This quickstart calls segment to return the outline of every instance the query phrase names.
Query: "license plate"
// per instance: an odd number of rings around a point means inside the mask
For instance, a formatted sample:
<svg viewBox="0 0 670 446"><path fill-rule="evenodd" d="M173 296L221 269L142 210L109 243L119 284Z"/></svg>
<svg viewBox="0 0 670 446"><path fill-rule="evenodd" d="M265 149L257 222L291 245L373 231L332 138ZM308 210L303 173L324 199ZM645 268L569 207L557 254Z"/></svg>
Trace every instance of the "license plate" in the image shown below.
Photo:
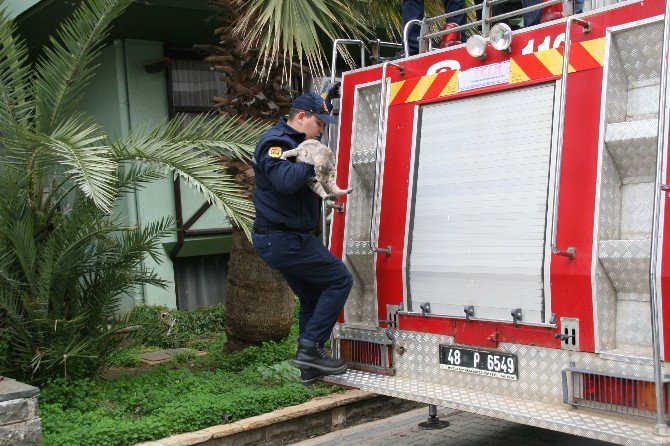
<svg viewBox="0 0 670 446"><path fill-rule="evenodd" d="M516 354L504 353L498 351L448 345L440 345L440 368L512 380L517 380L518 376L518 363Z"/></svg>

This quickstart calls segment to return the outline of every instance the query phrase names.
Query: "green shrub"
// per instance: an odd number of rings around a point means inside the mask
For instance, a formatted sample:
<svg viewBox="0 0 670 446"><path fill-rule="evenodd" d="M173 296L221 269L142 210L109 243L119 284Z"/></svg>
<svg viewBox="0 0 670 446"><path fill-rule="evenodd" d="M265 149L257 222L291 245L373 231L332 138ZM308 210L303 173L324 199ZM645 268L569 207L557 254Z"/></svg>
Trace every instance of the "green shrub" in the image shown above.
<svg viewBox="0 0 670 446"><path fill-rule="evenodd" d="M115 367L135 367L141 365L141 355L144 350L140 347L135 347L126 349L120 351L110 359L110 366Z"/></svg>
<svg viewBox="0 0 670 446"><path fill-rule="evenodd" d="M32 207L27 192L29 178L14 175L2 165L0 175L0 252L5 252L0 270L5 280L0 281L0 308L3 313L1 329L10 335L5 344L5 363L10 358L10 364L3 364L2 369L9 369L8 376L38 384L50 377L62 376L79 377L92 376L108 367L119 352L139 344L145 327L130 322L118 313L121 299L138 285L145 283L163 287L165 283L156 273L141 266L145 256L157 256L161 248L160 241L171 230L172 222L168 219L141 229L125 227L121 222L111 218L76 193L76 204L59 215L55 221L46 222L41 219L42 210Z"/></svg>
<svg viewBox="0 0 670 446"><path fill-rule="evenodd" d="M225 305L218 305L183 311L168 308L164 306L158 306L140 305L131 310L130 319L146 326L153 328L143 340L145 345L155 345L164 348L189 347L197 349L205 349L207 344L219 334L225 332Z"/></svg>
<svg viewBox="0 0 670 446"><path fill-rule="evenodd" d="M292 361L286 360L276 364L268 366L261 366L257 367L257 370L260 374L262 379L265 383L279 385L283 385L283 384L299 382L300 378L300 371L292 365Z"/></svg>
<svg viewBox="0 0 670 446"><path fill-rule="evenodd" d="M0 375L5 374L11 371L13 361L10 355L10 345L11 335L7 331L0 329ZM0 319L2 317L0 314Z"/></svg>
<svg viewBox="0 0 670 446"><path fill-rule="evenodd" d="M197 351L188 349L186 350L177 352L172 355L172 359L175 363L180 364L186 364L193 363L197 358Z"/></svg>

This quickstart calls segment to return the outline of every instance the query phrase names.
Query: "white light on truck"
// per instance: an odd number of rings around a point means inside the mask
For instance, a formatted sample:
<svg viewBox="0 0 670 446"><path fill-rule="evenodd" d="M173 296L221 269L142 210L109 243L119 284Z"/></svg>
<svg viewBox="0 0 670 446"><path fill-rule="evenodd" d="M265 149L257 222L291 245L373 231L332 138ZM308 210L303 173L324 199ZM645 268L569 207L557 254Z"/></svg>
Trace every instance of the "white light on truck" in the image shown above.
<svg viewBox="0 0 670 446"><path fill-rule="evenodd" d="M466 49L469 54L473 57L483 60L487 58L486 51L486 40L482 36L478 35L472 35L467 39L466 44Z"/></svg>
<svg viewBox="0 0 670 446"><path fill-rule="evenodd" d="M489 37L492 46L497 50L507 52L507 53L511 51L510 48L512 40L512 30L507 24L503 23L498 23L491 28Z"/></svg>

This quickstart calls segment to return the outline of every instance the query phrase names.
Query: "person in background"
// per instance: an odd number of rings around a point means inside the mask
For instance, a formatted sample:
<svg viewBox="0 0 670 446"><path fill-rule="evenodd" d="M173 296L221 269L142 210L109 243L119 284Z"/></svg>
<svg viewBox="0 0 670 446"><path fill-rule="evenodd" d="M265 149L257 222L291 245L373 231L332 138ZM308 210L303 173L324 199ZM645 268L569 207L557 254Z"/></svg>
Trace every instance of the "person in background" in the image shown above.
<svg viewBox="0 0 670 446"><path fill-rule="evenodd" d="M403 0L402 7L403 28L411 20L423 20L425 12L424 0ZM408 34L408 41L409 54L404 56L414 55L419 53L419 42L420 26L415 25L410 27ZM455 12L465 8L465 0L443 0L445 13ZM447 22L456 24L450 26L458 26L466 24L466 14L464 13L448 18ZM460 35L464 35L462 32Z"/></svg>
<svg viewBox="0 0 670 446"><path fill-rule="evenodd" d="M544 9L540 9L523 14L524 27L534 26L541 23ZM574 0L574 13L577 14L583 12L583 8L584 0ZM562 10L554 12L555 16L551 16L552 12L547 7L546 14L550 16L543 21L548 21L560 18L562 17ZM522 4L523 8L539 4L543 1L541 0L522 0Z"/></svg>

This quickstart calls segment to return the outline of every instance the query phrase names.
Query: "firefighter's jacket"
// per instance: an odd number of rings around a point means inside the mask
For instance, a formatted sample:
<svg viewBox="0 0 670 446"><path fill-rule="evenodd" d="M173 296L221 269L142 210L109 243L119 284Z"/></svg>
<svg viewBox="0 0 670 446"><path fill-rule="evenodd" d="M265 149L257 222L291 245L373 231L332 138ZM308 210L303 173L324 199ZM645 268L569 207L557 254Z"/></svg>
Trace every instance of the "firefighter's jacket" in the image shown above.
<svg viewBox="0 0 670 446"><path fill-rule="evenodd" d="M306 185L315 179L314 166L304 163L295 163L295 158L281 159L281 152L295 148L304 140L306 135L297 131L288 125L285 118L281 118L277 124L271 128L262 136L255 149L252 161L256 184L253 200L256 210L255 225L280 227L308 231L316 229L320 215L320 198Z"/></svg>

